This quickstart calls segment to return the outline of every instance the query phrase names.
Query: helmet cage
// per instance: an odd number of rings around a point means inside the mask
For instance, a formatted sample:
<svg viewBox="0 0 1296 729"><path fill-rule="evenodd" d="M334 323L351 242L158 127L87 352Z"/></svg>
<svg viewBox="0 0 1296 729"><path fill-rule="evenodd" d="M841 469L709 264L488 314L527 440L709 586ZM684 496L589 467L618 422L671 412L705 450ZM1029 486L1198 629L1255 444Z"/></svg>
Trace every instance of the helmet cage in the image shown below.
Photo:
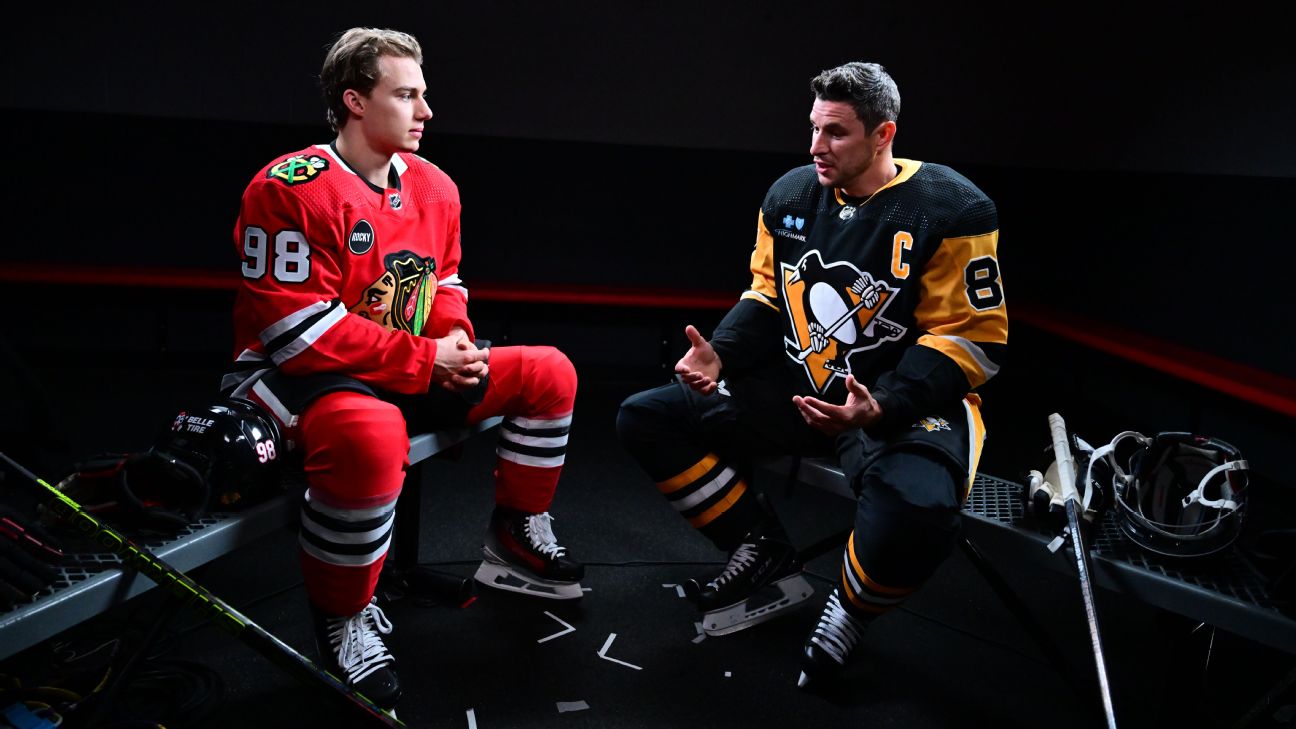
<svg viewBox="0 0 1296 729"><path fill-rule="evenodd" d="M1102 458L1112 469L1117 521L1122 533L1138 546L1153 553L1174 557L1202 557L1224 550L1237 539L1245 512L1248 465L1235 447L1221 440L1179 432L1162 433L1150 438L1134 432L1124 432L1095 453L1094 462ZM1122 442L1133 439L1140 447L1130 452L1122 469L1116 450Z"/></svg>

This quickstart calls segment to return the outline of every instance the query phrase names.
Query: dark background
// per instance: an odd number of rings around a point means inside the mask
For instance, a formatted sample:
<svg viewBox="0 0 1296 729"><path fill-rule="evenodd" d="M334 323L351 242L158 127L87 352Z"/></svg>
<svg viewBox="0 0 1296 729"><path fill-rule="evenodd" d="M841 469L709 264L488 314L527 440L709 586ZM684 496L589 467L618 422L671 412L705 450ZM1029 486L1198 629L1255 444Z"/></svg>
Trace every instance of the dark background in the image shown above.
<svg viewBox="0 0 1296 729"><path fill-rule="evenodd" d="M398 27L421 38L434 118L421 153L448 171L462 188L467 283L590 284L737 293L744 287L756 208L772 179L807 160L808 79L819 70L853 59L880 60L894 73L904 98L896 154L953 165L985 189L1000 205L1002 266L1011 313L1045 308L1081 316L1095 335L1112 326L1196 351L1286 377L1296 371L1285 277L1291 267L1289 199L1296 193L1296 147L1286 139L1296 115L1295 56L1263 13L1140 9L1128 3L1018 12L961 4L789 6L776 3L601 3L325 3L134 4L69 11L34 8L31 20L6 27L0 49L5 108L0 118L11 170L2 182L9 215L0 261L233 271L231 232L242 188L273 156L330 139L315 81L324 52L336 33L355 24ZM1283 452L1292 419L1056 339L1018 323L1012 329L1012 364L988 390L992 434L987 457L1005 473L1020 467L1018 431L1044 442L1042 415L1060 409L1096 442L1124 429L1199 431L1236 442L1262 475L1291 484ZM17 360L14 412L44 413L30 375L57 394L107 364L134 370L181 365L215 373L230 354L227 292L5 283L13 312L0 330ZM500 341L550 341L565 347L583 371L658 372L680 352L679 324L692 320L707 330L722 312L499 305L473 304L479 329ZM106 386L99 405L143 412L140 393L115 392ZM178 396L158 387L146 394L164 412ZM69 372L50 382L55 364Z"/></svg>
<svg viewBox="0 0 1296 729"><path fill-rule="evenodd" d="M1104 442L1121 430L1184 430L1222 437L1241 448L1255 474L1247 535L1294 524L1293 418L1065 339L1023 322L1026 313L1063 312L1100 338L1130 331L1153 353L1169 344L1290 379L1296 371L1290 296L1292 202L1295 195L1296 57L1277 17L1242 4L1199 10L1099 3L1011 12L972 3L416 3L121 3L79 10L42 5L0 30L0 133L9 170L0 183L6 206L0 269L26 264L195 270L231 275L237 264L231 234L243 186L272 157L329 140L315 79L334 34L356 24L400 28L422 40L433 118L421 154L445 169L462 188L466 282L688 289L736 296L745 286L757 206L771 181L808 158L809 77L848 60L878 60L892 72L904 97L895 154L952 165L982 187L1000 206L1002 265L1012 323L1010 364L985 390L988 430L983 471L1012 480L1042 459L1046 415L1057 410L1089 441ZM8 278L1 285L10 314L0 319L0 448L46 475L96 452L142 450L179 407L210 397L231 351L230 291L171 286L125 286ZM658 501L608 435L618 399L662 380L685 346L680 329L689 321L708 333L724 312L714 309L517 304L474 299L470 308L479 333L501 343L555 343L577 363L585 399L578 404L583 445L557 508L580 515L570 532L581 555L709 554L662 508L640 526L643 542L622 545L622 527ZM1167 702L1190 724L1195 710L1175 682L1176 666L1153 653L1142 623L1113 620L1119 677L1137 674L1166 684L1154 695L1123 683L1118 705L1149 727ZM947 581L969 573L957 557L925 600L974 616L1005 620L1000 606L967 611ZM987 671L982 683L1002 681L1004 712L1037 660ZM941 633L927 642L960 655L952 674L975 675L981 649ZM446 533L476 533L488 507L483 484L478 512L446 509ZM1026 572L1037 602L1070 600L1073 583ZM1261 670L1237 703L1252 702L1283 669ZM787 656L803 639L809 615L777 635ZM459 537L437 547L437 559L475 559ZM298 623L301 598L294 593L275 632ZM905 642L915 629L899 623L872 640ZM1085 656L1080 616L1070 616L1074 655ZM1250 653L1223 663L1245 684ZM294 571L285 545L274 588ZM236 593L249 579L240 571L226 588ZM966 635L994 634L973 622Z"/></svg>

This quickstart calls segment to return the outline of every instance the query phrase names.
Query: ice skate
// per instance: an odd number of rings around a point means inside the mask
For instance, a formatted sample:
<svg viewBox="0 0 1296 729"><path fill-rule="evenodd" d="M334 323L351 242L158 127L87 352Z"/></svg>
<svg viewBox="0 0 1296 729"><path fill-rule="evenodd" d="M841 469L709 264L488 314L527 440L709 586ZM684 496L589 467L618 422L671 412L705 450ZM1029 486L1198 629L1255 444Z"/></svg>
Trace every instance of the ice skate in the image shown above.
<svg viewBox="0 0 1296 729"><path fill-rule="evenodd" d="M325 665L331 673L343 680L349 688L364 696L382 709L393 710L401 696L401 688L394 666L395 659L386 648L381 636L392 632L393 626L373 599L362 611L351 616L335 617L327 616L312 606L317 647Z"/></svg>
<svg viewBox="0 0 1296 729"><path fill-rule="evenodd" d="M830 595L817 625L804 646L802 660L802 670L798 679L798 687L804 688L814 681L831 680L840 674L857 646L868 623L852 616L841 605L836 587Z"/></svg>
<svg viewBox="0 0 1296 729"><path fill-rule="evenodd" d="M566 556L566 549L558 544L552 530L552 517L547 513L532 514L496 507L483 549L484 559L474 576L475 580L485 586L548 599L563 600L579 599L584 595L580 582L584 572L583 565Z"/></svg>
<svg viewBox="0 0 1296 729"><path fill-rule="evenodd" d="M704 584L691 580L684 584L685 592L704 612L702 623L704 632L713 636L730 634L772 619L809 598L814 592L802 573L802 566L796 558L796 550L790 544L766 537L745 542L734 551L724 571L716 578Z"/></svg>

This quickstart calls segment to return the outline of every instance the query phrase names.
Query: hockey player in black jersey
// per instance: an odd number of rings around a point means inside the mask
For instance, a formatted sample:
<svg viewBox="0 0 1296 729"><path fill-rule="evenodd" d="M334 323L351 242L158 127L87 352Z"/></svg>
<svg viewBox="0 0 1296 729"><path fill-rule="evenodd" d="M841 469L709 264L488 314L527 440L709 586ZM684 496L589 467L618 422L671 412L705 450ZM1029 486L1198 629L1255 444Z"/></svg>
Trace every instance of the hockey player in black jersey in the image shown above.
<svg viewBox="0 0 1296 729"><path fill-rule="evenodd" d="M689 325L690 348L676 364L677 382L632 396L622 404L617 427L623 443L682 516L731 556L720 575L689 585L709 634L731 633L779 615L811 596L794 547L747 477L756 459L780 453L837 455L858 497L854 530L842 555L840 576L803 651L799 685L839 672L861 641L868 624L915 592L949 554L955 539L960 509L974 478L984 436L977 388L995 375L1006 356L1007 314L997 255L998 226L996 206L976 185L946 166L892 157L900 99L895 83L878 64L850 63L818 74L811 82L815 97L810 115L812 164L790 171L772 185L760 209L750 286L708 339Z"/></svg>

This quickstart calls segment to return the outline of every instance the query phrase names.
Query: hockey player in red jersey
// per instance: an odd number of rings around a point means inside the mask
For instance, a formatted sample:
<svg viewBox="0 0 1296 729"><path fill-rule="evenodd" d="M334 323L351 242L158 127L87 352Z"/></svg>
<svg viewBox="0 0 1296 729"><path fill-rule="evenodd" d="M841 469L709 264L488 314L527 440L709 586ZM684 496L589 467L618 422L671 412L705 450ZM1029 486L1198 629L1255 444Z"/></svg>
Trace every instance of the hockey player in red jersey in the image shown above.
<svg viewBox="0 0 1296 729"><path fill-rule="evenodd" d="M380 706L393 707L401 694L394 659L382 640L392 627L373 597L388 545L408 452L407 430L472 423L500 414L505 416L497 451L496 497L477 580L502 588L558 599L579 598L583 569L555 540L548 511L564 460L576 388L576 373L567 358L553 347L486 347L477 342L467 311L468 290L460 278L460 201L457 187L442 170L415 154L432 114L427 102L420 47L413 37L397 31L357 28L345 32L329 50L320 76L336 140L279 157L264 168L247 187L234 234L243 277L235 305L235 363L222 382L224 392L259 403L280 422L288 446L301 455L308 483L301 524L300 560L321 651L337 673Z"/></svg>
<svg viewBox="0 0 1296 729"><path fill-rule="evenodd" d="M631 396L621 407L617 427L623 442L679 513L731 556L725 570L685 587L704 612L703 627L711 635L735 632L775 616L811 597L798 557L783 528L746 483L755 459L779 453L838 456L858 498L854 530L843 553L838 582L803 650L800 685L838 673L858 646L867 624L917 590L950 552L985 437L976 389L999 371L1007 346L1007 315L997 258L998 224L995 204L971 182L946 166L892 157L900 97L893 79L877 64L852 63L822 72L811 84L815 97L810 114L812 164L790 171L772 185L760 209L751 285L708 340L692 326L685 330L692 346L677 363L678 382Z"/></svg>

